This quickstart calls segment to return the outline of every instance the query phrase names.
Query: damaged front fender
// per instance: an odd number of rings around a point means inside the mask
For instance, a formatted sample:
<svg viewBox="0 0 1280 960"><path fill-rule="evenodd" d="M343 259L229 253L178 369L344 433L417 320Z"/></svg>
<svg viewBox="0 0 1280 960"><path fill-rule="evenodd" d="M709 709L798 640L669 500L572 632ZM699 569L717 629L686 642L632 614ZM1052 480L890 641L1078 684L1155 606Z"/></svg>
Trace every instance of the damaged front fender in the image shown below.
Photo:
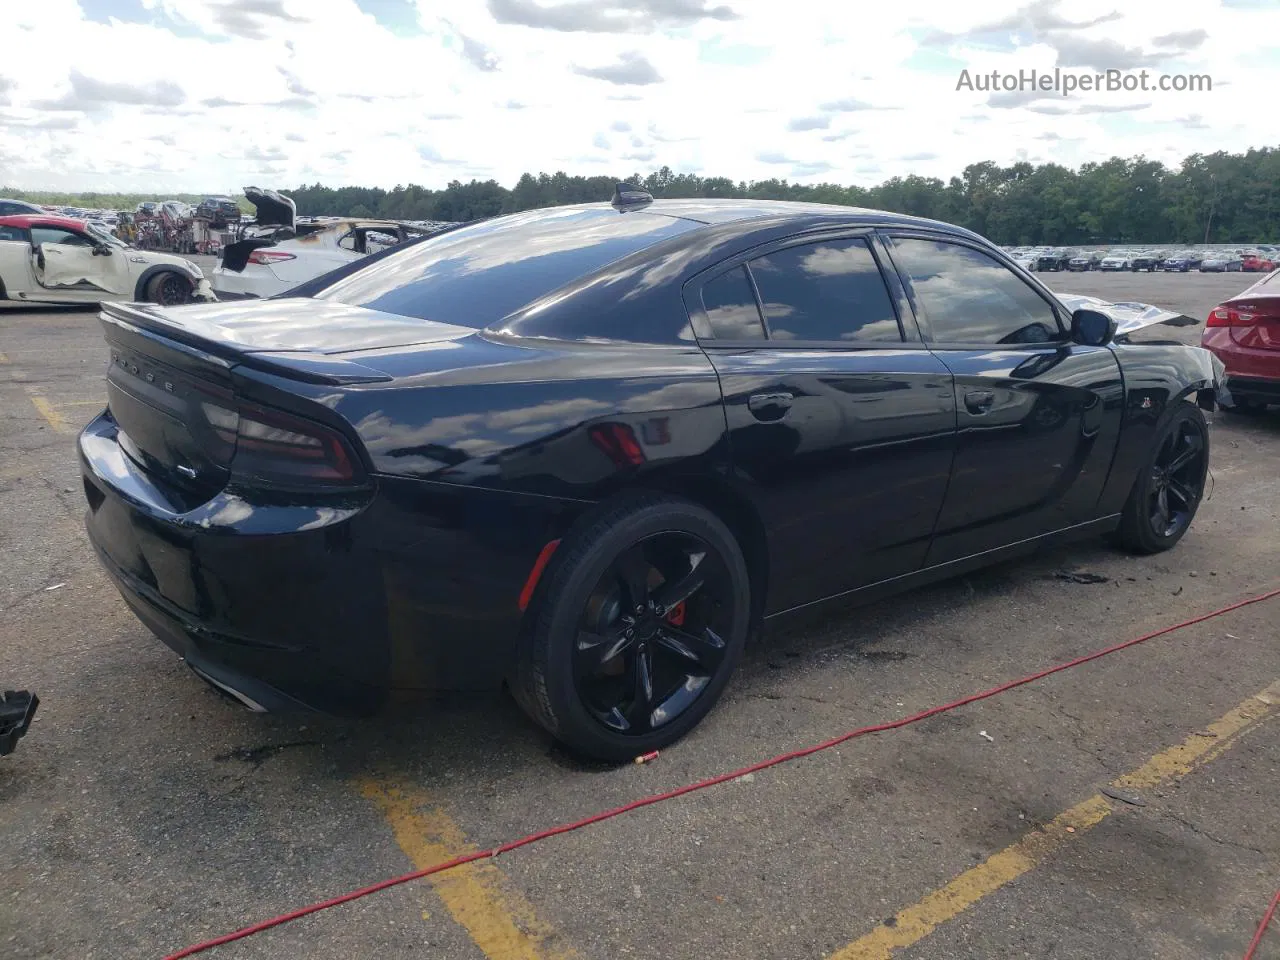
<svg viewBox="0 0 1280 960"><path fill-rule="evenodd" d="M1117 329L1114 344L1122 350L1128 346L1145 352L1140 356L1121 356L1127 374L1155 365L1150 373L1158 372L1172 381L1167 385L1174 394L1185 396L1195 393L1197 404L1207 410L1232 405L1224 363L1208 350L1176 341L1134 343L1130 336L1140 330L1157 325L1176 327L1195 326L1199 321L1185 314L1144 303L1132 302L1113 303L1098 298L1075 294L1056 294L1058 300L1069 310L1088 309L1103 313L1116 321Z"/></svg>

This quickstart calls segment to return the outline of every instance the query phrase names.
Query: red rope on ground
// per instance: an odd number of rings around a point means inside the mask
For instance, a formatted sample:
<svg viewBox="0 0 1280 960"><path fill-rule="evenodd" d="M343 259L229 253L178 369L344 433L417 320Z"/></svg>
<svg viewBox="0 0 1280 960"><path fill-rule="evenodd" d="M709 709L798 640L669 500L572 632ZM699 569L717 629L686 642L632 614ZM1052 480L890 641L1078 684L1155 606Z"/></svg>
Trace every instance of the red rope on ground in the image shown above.
<svg viewBox="0 0 1280 960"><path fill-rule="evenodd" d="M179 960L395 886L446 871L468 863L493 857L649 806L666 801L823 751L862 736L898 729L997 695L1241 608L1280 596L1280 588L1245 599L1194 618L1152 632L943 705L934 707L897 720L856 729L815 745L781 754L739 769L636 800L573 822L552 827L506 843L382 881L324 901L318 902L191 946L167 956L164 960Z"/></svg>
<svg viewBox="0 0 1280 960"><path fill-rule="evenodd" d="M1242 960L1253 960L1256 952L1268 927L1280 905L1280 890L1277 890L1261 920L1252 940Z"/></svg>

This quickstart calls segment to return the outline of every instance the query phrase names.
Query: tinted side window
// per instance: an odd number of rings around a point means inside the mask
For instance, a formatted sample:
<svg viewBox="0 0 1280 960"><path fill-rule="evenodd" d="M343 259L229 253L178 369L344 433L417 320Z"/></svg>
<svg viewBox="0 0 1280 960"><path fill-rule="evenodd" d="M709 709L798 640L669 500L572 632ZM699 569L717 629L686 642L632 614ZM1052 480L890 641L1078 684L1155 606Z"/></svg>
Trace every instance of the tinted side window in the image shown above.
<svg viewBox="0 0 1280 960"><path fill-rule="evenodd" d="M27 236L26 231L18 227L4 225L0 225L0 241L10 241L23 242L27 240Z"/></svg>
<svg viewBox="0 0 1280 960"><path fill-rule="evenodd" d="M765 334L758 306L744 267L740 266L707 282L701 289L702 302L715 337L724 340L763 339Z"/></svg>
<svg viewBox="0 0 1280 960"><path fill-rule="evenodd" d="M894 260L910 278L917 303L927 317L935 342L1004 344L1049 342L1061 338L1058 321L1048 302L1010 269L980 250L950 242L919 239L894 238Z"/></svg>
<svg viewBox="0 0 1280 960"><path fill-rule="evenodd" d="M770 337L781 340L838 341L901 341L900 327L884 281L865 239L840 239L790 247L753 260L750 264L764 310Z"/></svg>

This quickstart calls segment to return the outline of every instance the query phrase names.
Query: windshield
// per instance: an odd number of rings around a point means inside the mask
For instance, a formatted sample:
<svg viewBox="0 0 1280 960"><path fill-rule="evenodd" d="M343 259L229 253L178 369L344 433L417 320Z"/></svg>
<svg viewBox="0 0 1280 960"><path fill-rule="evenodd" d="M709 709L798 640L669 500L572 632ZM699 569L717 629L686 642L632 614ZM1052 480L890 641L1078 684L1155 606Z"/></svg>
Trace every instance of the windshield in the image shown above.
<svg viewBox="0 0 1280 960"><path fill-rule="evenodd" d="M118 247L125 247L126 244L97 225L92 223L85 223L85 231L95 240L103 244Z"/></svg>
<svg viewBox="0 0 1280 960"><path fill-rule="evenodd" d="M701 223L642 212L620 213L608 207L590 206L538 210L482 221L426 239L348 276L317 294L317 298L406 316L477 328L485 327L567 283L652 244L700 227Z"/></svg>

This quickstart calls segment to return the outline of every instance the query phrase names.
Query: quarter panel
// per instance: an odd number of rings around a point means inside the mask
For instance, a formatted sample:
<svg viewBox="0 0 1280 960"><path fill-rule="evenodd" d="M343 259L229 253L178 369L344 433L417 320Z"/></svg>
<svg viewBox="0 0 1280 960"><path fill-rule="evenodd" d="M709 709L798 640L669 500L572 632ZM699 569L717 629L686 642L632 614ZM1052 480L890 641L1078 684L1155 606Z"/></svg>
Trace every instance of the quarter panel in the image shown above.
<svg viewBox="0 0 1280 960"><path fill-rule="evenodd" d="M464 344L424 351L439 368L382 388L354 388L330 394L331 405L354 427L376 471L383 474L509 492L588 501L599 500L623 488L657 481L669 474L695 474L724 469L727 462L724 443L725 423L718 378L706 356L695 346L613 348L576 344L529 348L472 338ZM377 358L367 358L369 365L381 366Z"/></svg>

